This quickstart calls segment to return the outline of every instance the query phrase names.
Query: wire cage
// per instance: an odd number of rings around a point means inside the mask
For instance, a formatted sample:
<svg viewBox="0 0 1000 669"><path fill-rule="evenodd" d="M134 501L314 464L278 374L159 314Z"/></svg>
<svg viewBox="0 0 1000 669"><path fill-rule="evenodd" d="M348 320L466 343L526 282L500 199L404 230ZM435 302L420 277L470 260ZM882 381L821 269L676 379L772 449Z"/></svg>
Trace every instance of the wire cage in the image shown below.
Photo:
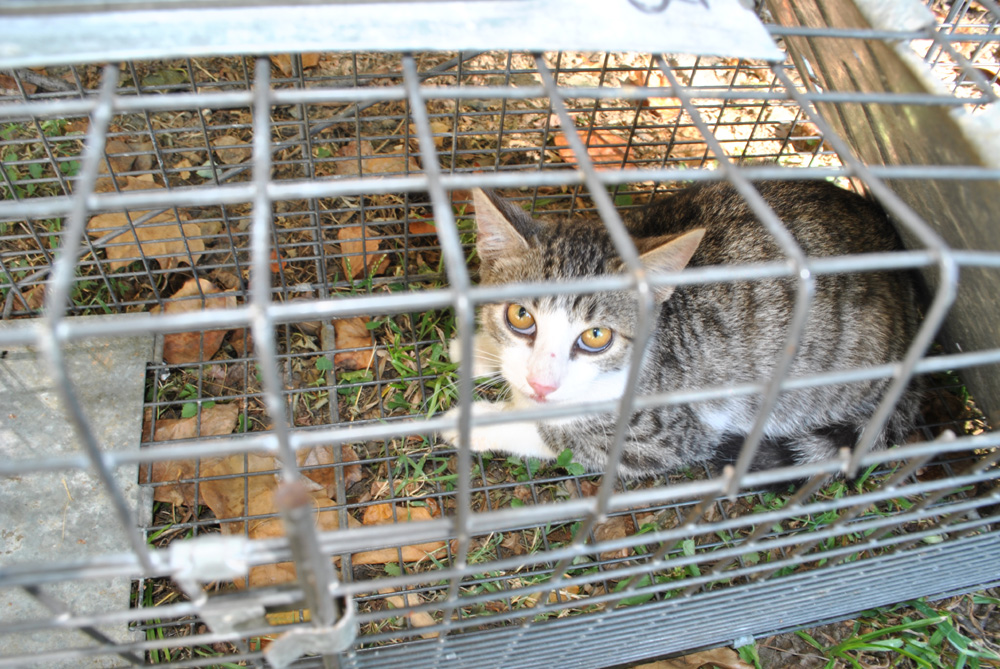
<svg viewBox="0 0 1000 669"><path fill-rule="evenodd" d="M608 31L565 45L557 9L547 10L551 47L531 46L507 23L473 50L494 17L471 29L451 3L308 3L277 9L264 3L10 3L0 14L0 215L0 415L2 451L0 666L499 666L611 666L840 619L874 606L984 587L1000 581L996 420L998 343L997 108L1000 9L992 1L862 4L777 0L743 13L775 41L757 56L729 56L721 41L656 39L665 12L731 11L727 3L625 3L611 13L654 27L628 50ZM741 189L762 220L774 214L753 198L755 179L828 179L880 201L908 243L906 251L685 271L659 281L700 283L884 270L921 270L929 287L925 319L905 358L892 365L795 378L779 373L756 384L624 398L615 411L743 393L772 399L788 388L892 377L879 421L915 374L930 381L920 427L907 443L883 452L859 447L836 460L752 473L743 458L722 472L686 470L653 481L624 482L561 457L550 463L448 447L436 435L455 428L467 444L474 379L449 356L449 341L469 346L478 305L511 297L636 286L634 275L560 285L478 286L472 188L492 187L537 216L600 216L609 228L622 227L619 214L692 183L721 179ZM295 13L332 10L368 30L284 32ZM419 18L429 13L465 35L430 49ZM157 43L141 26L166 26L171 39ZM534 2L501 8L531 14Z"/></svg>

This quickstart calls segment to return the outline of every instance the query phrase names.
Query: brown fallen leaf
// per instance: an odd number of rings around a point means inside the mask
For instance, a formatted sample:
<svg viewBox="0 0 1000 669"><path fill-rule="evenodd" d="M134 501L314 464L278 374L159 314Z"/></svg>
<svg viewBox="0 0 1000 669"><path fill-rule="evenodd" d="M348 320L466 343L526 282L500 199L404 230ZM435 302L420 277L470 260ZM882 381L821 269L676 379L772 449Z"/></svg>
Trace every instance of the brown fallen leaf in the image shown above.
<svg viewBox="0 0 1000 669"><path fill-rule="evenodd" d="M271 263L270 264L270 270L273 274L277 274L284 269L285 262L281 260L277 250L272 250L270 254Z"/></svg>
<svg viewBox="0 0 1000 669"><path fill-rule="evenodd" d="M680 116L682 109L680 99L673 97L651 97L646 100L650 107L659 108L651 110L666 122L673 122ZM637 70L630 73L628 78L629 82L636 86L641 86L661 88L670 88L669 81L661 71L654 69L649 72L648 79L645 72Z"/></svg>
<svg viewBox="0 0 1000 669"><path fill-rule="evenodd" d="M415 173L421 171L413 155L406 156L401 151L392 155L375 155L373 145L367 140L363 140L359 143L353 140L343 145L337 152L337 156L347 159L334 162L334 170L339 176L354 177L362 175L377 176L384 176L390 174L396 174Z"/></svg>
<svg viewBox="0 0 1000 669"><path fill-rule="evenodd" d="M352 563L357 564L383 564L399 561L401 552L403 562L417 562L432 556L439 559L446 556L446 544L443 540L404 546L400 549L390 548L366 551L352 555ZM362 520L363 525L379 525L396 523L425 521L433 518L427 507L412 507L383 503L366 507Z"/></svg>
<svg viewBox="0 0 1000 669"><path fill-rule="evenodd" d="M252 354L253 348L253 341L251 331L245 328L241 328L233 331L229 337L230 344L236 354L237 358L245 358Z"/></svg>
<svg viewBox="0 0 1000 669"><path fill-rule="evenodd" d="M194 168L194 164L187 158L182 158L174 164L174 167L180 170L177 174L181 180L185 181L189 180L192 173L191 170L185 168Z"/></svg>
<svg viewBox="0 0 1000 669"><path fill-rule="evenodd" d="M725 647L699 652L679 657L636 666L632 669L706 669L711 668L716 669L753 669L752 665L742 661L732 648Z"/></svg>
<svg viewBox="0 0 1000 669"><path fill-rule="evenodd" d="M574 598L573 596L579 594L580 589L578 585L574 585L558 589L558 594L554 591L549 593L547 600L548 603L566 602ZM529 607L534 607L542 597L543 592L536 592L526 597L523 601L523 606Z"/></svg>
<svg viewBox="0 0 1000 669"><path fill-rule="evenodd" d="M373 229L367 226L356 225L340 228L336 234L340 242L341 261L346 276L353 279L359 275L380 274L390 262L385 253L376 253L381 244L381 240Z"/></svg>
<svg viewBox="0 0 1000 669"><path fill-rule="evenodd" d="M107 142L105 146L105 153L107 161L101 160L99 167L99 173L104 174L108 174L108 163L110 163L112 169L115 174L119 174L131 170L137 157L117 154L126 154L132 151L131 147L125 142L119 139L112 139Z"/></svg>
<svg viewBox="0 0 1000 669"><path fill-rule="evenodd" d="M801 120L794 123L779 123L775 131L778 138L787 140L795 151L799 153L812 153L818 149L823 142L821 134L817 126L810 122ZM832 150L828 145L821 147L825 150Z"/></svg>
<svg viewBox="0 0 1000 669"><path fill-rule="evenodd" d="M13 297L14 310L23 310L36 311L41 309L44 303L45 288L45 284L36 284L28 289L22 290L23 300L16 292Z"/></svg>
<svg viewBox="0 0 1000 669"><path fill-rule="evenodd" d="M194 460L154 462L150 478L151 482L165 484L155 487L154 500L192 507L196 503L207 503L220 520L246 515L243 504L245 484L251 489L248 515L264 515L277 512L260 494L277 486L273 472L281 467L274 455L250 453ZM335 467L312 469L302 473L311 485L308 494L330 500L336 488L332 483ZM297 461L304 465L319 461L332 462L332 456L316 454L330 451L331 446L318 446L297 454ZM235 415L227 427L203 422L201 437L230 434L235 426ZM161 429L161 425L169 425L175 418L157 421L157 442L183 437ZM193 483L177 483L184 479L196 478L203 478L217 476L226 478L201 481L199 485L201 496L195 501ZM194 436L194 427L188 429L190 438ZM194 419L175 419L181 423ZM142 472L145 480L146 470Z"/></svg>
<svg viewBox="0 0 1000 669"><path fill-rule="evenodd" d="M291 54L280 54L270 56L271 63L277 67L287 77L293 76L294 72ZM302 69L309 69L315 67L319 61L319 53L303 53L301 56Z"/></svg>
<svg viewBox="0 0 1000 669"><path fill-rule="evenodd" d="M69 121L65 128L65 134L69 135L76 134L85 134L89 129L89 117L86 116L78 118Z"/></svg>
<svg viewBox="0 0 1000 669"><path fill-rule="evenodd" d="M185 461L155 462L152 466L151 481L160 485L154 486L154 500L191 507L197 503L207 505L220 522L220 529L225 534L247 536L252 539L277 538L285 535L275 499L278 483L274 473L280 467L273 455L250 453ZM321 531L339 530L339 515L336 502L329 498L333 468L312 469L303 474L317 484L307 491L318 513L313 517L316 528ZM294 563L287 562L252 567L248 578L251 586L276 584L295 580ZM299 465L332 462L332 446L319 446L297 454ZM235 415L227 427L202 421L202 437L215 433L228 434L235 426ZM169 425L169 421L160 421L157 425L158 440L177 437L165 432L161 438L161 422ZM194 483L179 483L183 479L191 479L199 477L196 500ZM348 515L349 527L360 527L361 523ZM245 587L244 578L233 581L239 589ZM191 423L185 423L185 427L193 434ZM249 520L225 521L250 516ZM145 482L147 470L144 466L142 474Z"/></svg>
<svg viewBox="0 0 1000 669"><path fill-rule="evenodd" d="M199 416L176 419L160 419L153 425L151 409L144 414L143 441L168 441L231 434L235 428L239 412L239 405L235 402L204 407ZM166 483L193 478L197 472L195 461L158 461L151 464L151 472L148 465L142 465L141 480L157 483ZM171 485L159 485L154 488L154 500L169 503L176 506L194 506L194 483L175 483Z"/></svg>
<svg viewBox="0 0 1000 669"><path fill-rule="evenodd" d="M344 470L345 488L349 488L363 479L362 467L359 463L359 458L352 446L346 444L341 447L341 461L344 463L354 463L344 466Z"/></svg>
<svg viewBox="0 0 1000 669"><path fill-rule="evenodd" d="M379 594L391 594L383 600L393 609L399 609L409 611L404 614L412 627L419 628L433 626L436 622L429 612L423 611L418 611L414 612L409 610L423 602L420 596L414 593L391 595L394 591L390 589L380 589ZM426 639L439 637L439 632L424 632L419 635Z"/></svg>
<svg viewBox="0 0 1000 669"><path fill-rule="evenodd" d="M87 226L88 234L93 237L100 237L117 228L126 228L122 233L108 242L105 250L112 272L122 268L143 257L156 260L162 269L174 269L182 263L197 262L201 253L205 250L204 242L199 238L200 228L195 224L186 222L183 213L179 217L170 209L131 229L129 225L149 212L145 211L115 212L96 215L90 219ZM126 177L119 181L119 188L126 191L162 188L147 175L143 177Z"/></svg>
<svg viewBox="0 0 1000 669"><path fill-rule="evenodd" d="M210 360L219 349L227 331L223 330L212 330L164 334L163 359L169 364L178 364ZM236 307L236 298L234 294L221 294L218 288L209 280L191 278L175 293L171 297L164 308L165 313L181 313L209 308L218 309L231 309ZM150 312L157 313L161 310L157 305ZM198 298L180 300L177 298Z"/></svg>
<svg viewBox="0 0 1000 669"><path fill-rule="evenodd" d="M134 142L129 144L131 151L142 152L135 156L132 169L138 171L146 171L152 169L156 157L153 148L153 142Z"/></svg>
<svg viewBox="0 0 1000 669"><path fill-rule="evenodd" d="M607 130L599 129L577 129L578 133L583 141L587 143L587 152L597 170L619 169L626 161L626 140ZM554 140L557 147L557 153L564 162L573 165L577 164L577 158L563 133L554 133ZM553 126L559 125L557 116L553 115L549 118Z"/></svg>
<svg viewBox="0 0 1000 669"><path fill-rule="evenodd" d="M215 150L216 154L221 162L228 165L240 164L250 159L252 155L252 147L244 141L232 135L224 135L214 138L211 143Z"/></svg>
<svg viewBox="0 0 1000 669"><path fill-rule="evenodd" d="M473 198L470 190L464 189L451 190L451 200L452 206L458 210L461 216L467 217L475 213L475 208ZM475 173L482 173L478 169Z"/></svg>
<svg viewBox="0 0 1000 669"><path fill-rule="evenodd" d="M249 574L249 587L256 587L290 582L295 580L296 574L293 561L251 567ZM313 492L309 494L318 511L314 516L314 527L321 532L327 532L339 529L339 514L336 508L336 502L328 499L319 492ZM251 539L281 538L285 535L284 526L280 516L251 520L246 532ZM271 476L271 484L262 486L251 506L251 514L256 516L255 509L262 513L271 514L278 512L275 501L276 483ZM243 523L222 523L222 532L229 534L240 534L244 532ZM245 579L234 579L234 585L240 589L245 587ZM349 522L354 520L348 515ZM334 558L334 563L340 562Z"/></svg>
<svg viewBox="0 0 1000 669"><path fill-rule="evenodd" d="M6 96L16 96L20 95L20 90L17 81L12 77L6 74L0 73L0 92ZM22 80L21 84L24 88L24 92L29 96L35 93L38 88L35 84Z"/></svg>
<svg viewBox="0 0 1000 669"><path fill-rule="evenodd" d="M436 225L430 221L414 220L409 223L408 230L411 235L436 234Z"/></svg>
<svg viewBox="0 0 1000 669"><path fill-rule="evenodd" d="M524 555L527 551L520 533L516 532L508 532L499 545L514 555Z"/></svg>
<svg viewBox="0 0 1000 669"><path fill-rule="evenodd" d="M603 542L621 539L634 533L631 518L624 516L614 516L594 528L595 542L599 545ZM600 553L600 560L605 561L629 557L631 551L627 546L619 549Z"/></svg>
<svg viewBox="0 0 1000 669"><path fill-rule="evenodd" d="M451 133L452 126L450 123L439 119L437 120L431 120L429 124L433 135L433 142L438 149L443 146L445 136ZM409 127L411 142L414 149L419 148L419 143L417 139L417 127L415 123L411 123Z"/></svg>
<svg viewBox="0 0 1000 669"><path fill-rule="evenodd" d="M161 419L156 421L155 432L152 436L152 441L165 441L231 434L235 427L240 410L239 403L217 403L211 406L202 407L200 415L177 419Z"/></svg>
<svg viewBox="0 0 1000 669"><path fill-rule="evenodd" d="M367 369L371 366L374 356L371 334L366 325L371 320L366 317L354 317L343 319L337 319L332 322L335 335L335 347L339 352L334 354L334 363L336 368L347 370L354 370ZM346 350L348 349L362 349L360 350Z"/></svg>
<svg viewBox="0 0 1000 669"><path fill-rule="evenodd" d="M297 456L297 464L301 467L316 467L302 471L303 475L317 485L314 489L322 489L330 499L336 499L336 476L338 468L343 469L346 489L362 479L361 465L357 463L358 457L350 445L341 445L341 467L334 466L333 445L327 446L315 446L306 451L298 451Z"/></svg>

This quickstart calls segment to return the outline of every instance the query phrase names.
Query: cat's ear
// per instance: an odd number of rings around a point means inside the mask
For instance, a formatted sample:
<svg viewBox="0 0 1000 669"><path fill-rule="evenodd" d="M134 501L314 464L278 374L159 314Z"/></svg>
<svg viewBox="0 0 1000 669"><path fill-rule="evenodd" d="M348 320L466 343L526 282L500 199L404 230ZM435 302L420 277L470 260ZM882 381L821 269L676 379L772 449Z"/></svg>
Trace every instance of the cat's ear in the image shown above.
<svg viewBox="0 0 1000 669"><path fill-rule="evenodd" d="M529 249L526 238L533 235L538 224L523 210L488 190L473 189L473 196L477 226L477 250L481 260L488 265L503 256L518 255Z"/></svg>
<svg viewBox="0 0 1000 669"><path fill-rule="evenodd" d="M698 228L676 236L670 237L658 243L654 242L655 246L640 255L640 260L645 267L653 272L666 273L678 272L686 267L704 237L705 228ZM662 286L655 289L657 299L661 302L666 301L674 291L674 286Z"/></svg>

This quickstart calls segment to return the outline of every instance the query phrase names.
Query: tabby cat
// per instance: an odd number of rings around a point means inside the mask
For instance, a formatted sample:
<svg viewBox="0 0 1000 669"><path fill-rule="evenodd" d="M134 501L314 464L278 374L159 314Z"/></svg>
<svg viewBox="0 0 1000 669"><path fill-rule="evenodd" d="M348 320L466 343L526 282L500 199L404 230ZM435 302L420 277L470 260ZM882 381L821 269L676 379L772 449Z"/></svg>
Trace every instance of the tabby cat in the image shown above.
<svg viewBox="0 0 1000 669"><path fill-rule="evenodd" d="M474 414L622 397L625 386L638 309L637 299L624 291L534 298L482 306L475 342L474 375L502 377L510 389L504 402L475 401ZM640 395L768 380L783 350L793 309L795 281L789 278L658 288L655 293L659 314L638 378ZM815 296L790 377L883 364L901 359L919 324L914 277L905 271L818 275ZM712 182L687 188L636 211L625 220L644 266L654 272L676 272L688 267L779 261L785 259L777 244L731 184ZM602 222L593 219L539 221L492 192L474 192L482 283L537 282L620 274L625 268ZM619 473L626 478L644 478L702 463L716 468L736 458L759 410L759 394L641 410L631 417ZM833 457L840 447L853 446L889 384L888 378L872 381L783 392L768 421L753 470L817 461ZM809 257L896 250L902 247L897 234L879 205L827 182L779 181L753 184ZM594 469L604 468L617 418L613 413L590 414L569 418L473 427L471 448L550 460L569 447L577 462ZM920 401L917 387L908 389L876 443L876 448L903 441L912 428ZM449 431L444 439L455 444L458 435Z"/></svg>

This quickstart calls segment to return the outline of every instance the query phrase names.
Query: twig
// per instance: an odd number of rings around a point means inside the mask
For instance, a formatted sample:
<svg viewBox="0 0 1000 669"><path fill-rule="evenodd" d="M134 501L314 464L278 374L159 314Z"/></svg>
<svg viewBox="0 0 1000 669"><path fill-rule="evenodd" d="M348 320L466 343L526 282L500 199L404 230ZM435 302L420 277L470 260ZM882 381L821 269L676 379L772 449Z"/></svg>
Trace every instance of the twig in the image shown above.
<svg viewBox="0 0 1000 669"><path fill-rule="evenodd" d="M16 69L13 73L23 81L34 85L46 91L69 92L73 92L76 90L74 86L67 82L47 75L40 74L28 69Z"/></svg>

